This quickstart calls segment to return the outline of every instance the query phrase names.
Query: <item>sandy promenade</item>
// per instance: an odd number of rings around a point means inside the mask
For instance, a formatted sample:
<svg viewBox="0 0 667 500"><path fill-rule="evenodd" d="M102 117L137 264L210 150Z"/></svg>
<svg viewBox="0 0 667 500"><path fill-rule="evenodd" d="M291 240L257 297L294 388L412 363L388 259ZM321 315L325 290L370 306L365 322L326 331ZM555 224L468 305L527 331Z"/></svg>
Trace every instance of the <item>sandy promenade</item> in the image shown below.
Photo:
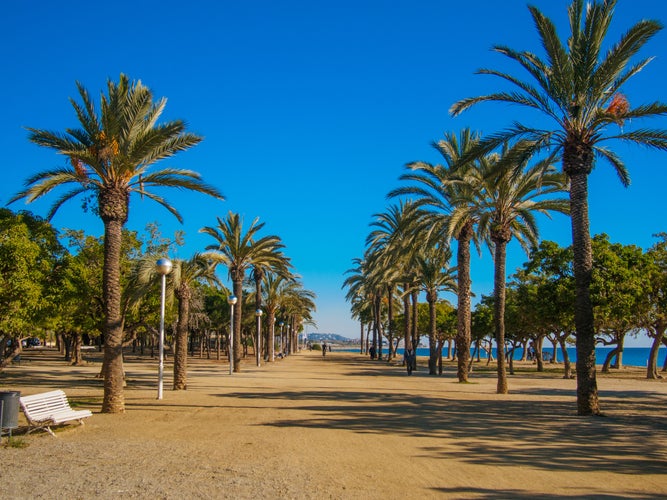
<svg viewBox="0 0 667 500"><path fill-rule="evenodd" d="M644 380L642 371L623 371L623 376L599 377L605 417L583 418L575 416L575 381L561 379L557 373L510 376L510 396L495 395L495 374L475 373L469 384L457 384L451 365L443 377L428 377L423 366L409 378L401 367L371 361L357 354L304 352L257 369L253 358L243 362L243 372L229 376L227 365L199 359L190 360L188 391L171 391L171 364L167 364L164 399L157 401L157 362L127 357L126 414L118 415L100 414L102 385L94 376L99 370L99 361L83 367L69 367L53 352L25 352L22 365L9 367L0 377L0 390L20 390L23 396L61 387L76 404L95 413L83 426L70 425L58 430L56 440L43 432L20 437L29 445L24 448L0 447L0 497L7 499L180 498L288 499L390 499L447 498L520 499L546 498L659 499L667 497L667 382ZM26 424L22 414L18 425Z"/></svg>

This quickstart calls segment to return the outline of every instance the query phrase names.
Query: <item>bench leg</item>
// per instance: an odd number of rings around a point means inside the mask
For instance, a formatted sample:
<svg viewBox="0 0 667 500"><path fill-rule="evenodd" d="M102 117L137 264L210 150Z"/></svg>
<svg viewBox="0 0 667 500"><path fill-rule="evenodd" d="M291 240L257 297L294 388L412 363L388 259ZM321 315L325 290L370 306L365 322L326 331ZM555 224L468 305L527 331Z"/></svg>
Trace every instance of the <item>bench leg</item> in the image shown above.
<svg viewBox="0 0 667 500"><path fill-rule="evenodd" d="M49 425L34 425L29 428L26 434L26 435L38 430L44 430L54 437L57 438L56 434L51 430Z"/></svg>

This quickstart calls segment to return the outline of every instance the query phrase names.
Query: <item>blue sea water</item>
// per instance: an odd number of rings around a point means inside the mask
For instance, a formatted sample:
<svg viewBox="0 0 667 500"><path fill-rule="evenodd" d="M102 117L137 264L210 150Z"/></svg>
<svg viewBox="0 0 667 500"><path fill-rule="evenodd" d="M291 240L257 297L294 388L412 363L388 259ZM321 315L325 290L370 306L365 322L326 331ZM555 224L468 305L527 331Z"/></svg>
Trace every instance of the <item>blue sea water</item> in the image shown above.
<svg viewBox="0 0 667 500"><path fill-rule="evenodd" d="M646 347L627 347L624 349L622 361L623 366L646 367L647 365L650 348ZM596 349L596 362L600 365L604 362L608 353L614 349L611 347L600 347ZM667 354L667 348L663 347L659 349L658 360L658 368L662 367L665 361ZM571 363L576 362L576 349L573 347L568 347L568 353ZM417 356L429 356L429 348L417 348ZM549 347L543 349L543 355L549 356L553 355L553 349ZM557 348L556 355L556 361L563 362L561 350ZM515 360L521 359L522 353L522 349L517 349L514 356ZM486 359L486 352L482 350L480 358ZM404 350L400 348L396 351L402 356ZM386 346L383 346L383 353L386 353ZM447 354L446 349L443 349L443 355ZM496 352L494 347L493 355L495 358Z"/></svg>

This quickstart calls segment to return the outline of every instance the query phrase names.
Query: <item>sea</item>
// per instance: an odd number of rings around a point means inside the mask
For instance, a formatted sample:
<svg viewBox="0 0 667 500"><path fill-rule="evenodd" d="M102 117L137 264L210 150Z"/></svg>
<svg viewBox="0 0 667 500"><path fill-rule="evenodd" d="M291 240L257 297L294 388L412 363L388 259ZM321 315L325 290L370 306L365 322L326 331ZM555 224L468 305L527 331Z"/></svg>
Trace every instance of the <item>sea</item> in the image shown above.
<svg viewBox="0 0 667 500"><path fill-rule="evenodd" d="M623 353L622 362L623 366L643 367L647 366L650 347L625 347ZM598 347L596 350L596 361L601 366L604 362L608 353L613 350L613 347ZM667 354L667 348L661 347L659 350L657 365L659 369L664 365ZM567 350L571 363L576 362L576 347L569 347ZM422 356L427 357L430 350L426 347L419 347L417 350L417 356ZM550 346L543 349L543 356L545 359L553 356L553 350ZM517 349L513 356L515 360L521 359L522 355L522 349ZM562 362L562 352L558 348L556 351L556 362ZM479 358L484 359L488 358L486 353L483 349ZM404 349L398 348L397 353L402 356ZM383 346L383 354L387 353L387 346ZM496 355L496 350L494 347L493 352L494 359ZM446 347L443 351L443 355L447 354ZM470 352L473 353L473 348Z"/></svg>

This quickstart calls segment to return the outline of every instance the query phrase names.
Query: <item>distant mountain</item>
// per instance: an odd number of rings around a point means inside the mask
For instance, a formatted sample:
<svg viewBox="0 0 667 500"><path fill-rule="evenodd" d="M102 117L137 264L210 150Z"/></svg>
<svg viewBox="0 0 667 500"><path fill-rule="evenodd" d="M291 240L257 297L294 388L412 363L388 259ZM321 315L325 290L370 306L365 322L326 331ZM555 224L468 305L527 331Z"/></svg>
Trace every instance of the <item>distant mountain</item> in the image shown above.
<svg viewBox="0 0 667 500"><path fill-rule="evenodd" d="M318 342L326 341L340 343L350 343L355 341L337 334L331 333L308 333L307 338L309 341Z"/></svg>

